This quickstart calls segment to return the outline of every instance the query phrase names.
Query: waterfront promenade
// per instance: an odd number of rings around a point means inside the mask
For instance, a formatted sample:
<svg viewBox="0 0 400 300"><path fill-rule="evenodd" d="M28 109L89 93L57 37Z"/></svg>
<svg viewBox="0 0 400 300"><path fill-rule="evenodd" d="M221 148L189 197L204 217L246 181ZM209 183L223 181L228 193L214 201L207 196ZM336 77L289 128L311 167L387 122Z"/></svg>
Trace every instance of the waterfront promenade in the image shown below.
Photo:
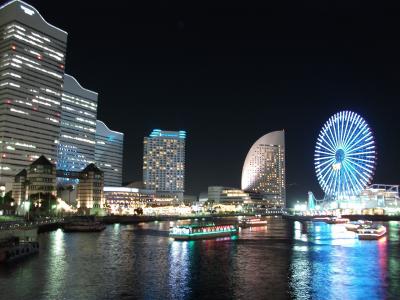
<svg viewBox="0 0 400 300"><path fill-rule="evenodd" d="M253 216L256 214L236 213L234 214L213 214L179 215L158 215L154 216L142 215L114 215L97 217L97 220L106 224L136 224L146 222L152 222L157 221L161 222L166 221L174 221L186 219L201 220L206 222L217 221L221 219L233 221L236 221L238 216ZM0 222L0 231L9 230L21 229L33 227L37 227L39 233L55 230L62 227L63 223L68 221L72 216L66 216L64 217L49 217L43 218L33 221L26 221L22 218L11 221ZM342 217L350 219L352 221L361 220L380 221L384 222L391 221L400 221L400 216L376 215L342 215ZM310 221L316 217L327 217L325 216L307 216L284 214L277 214L274 216L279 216L286 220L303 222ZM265 216L272 216L270 215L262 215Z"/></svg>

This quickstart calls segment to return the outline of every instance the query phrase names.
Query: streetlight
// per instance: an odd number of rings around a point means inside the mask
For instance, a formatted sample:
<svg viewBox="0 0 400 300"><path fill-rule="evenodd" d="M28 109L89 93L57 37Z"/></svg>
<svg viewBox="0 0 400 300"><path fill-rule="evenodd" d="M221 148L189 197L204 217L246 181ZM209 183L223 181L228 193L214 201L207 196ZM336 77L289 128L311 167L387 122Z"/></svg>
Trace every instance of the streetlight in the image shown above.
<svg viewBox="0 0 400 300"><path fill-rule="evenodd" d="M5 193L5 186L0 186L1 195L4 199Z"/></svg>

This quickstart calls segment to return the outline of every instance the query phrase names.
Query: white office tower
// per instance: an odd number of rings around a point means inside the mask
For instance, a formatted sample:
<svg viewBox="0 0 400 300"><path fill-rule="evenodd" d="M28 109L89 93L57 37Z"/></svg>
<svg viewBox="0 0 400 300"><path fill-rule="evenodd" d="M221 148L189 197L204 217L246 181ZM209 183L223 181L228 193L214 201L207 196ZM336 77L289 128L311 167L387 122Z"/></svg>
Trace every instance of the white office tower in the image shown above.
<svg viewBox="0 0 400 300"><path fill-rule="evenodd" d="M45 21L36 9L22 1L12 1L0 7L0 185L5 185L8 190L15 175L34 161L42 154L54 164L56 161L60 130L61 105L67 37L66 32L51 25Z"/></svg>
<svg viewBox="0 0 400 300"><path fill-rule="evenodd" d="M156 197L163 198L167 200L183 200L185 168L185 147L186 131L165 131L158 129L154 129L149 137L144 138L143 180L146 189L156 190Z"/></svg>
<svg viewBox="0 0 400 300"><path fill-rule="evenodd" d="M98 93L83 88L75 78L69 75L65 74L64 79L64 90L62 94L62 103L61 128L59 142L57 164L57 169L68 171L81 171L88 165L95 162L96 128L97 102ZM65 177L64 181L70 180Z"/></svg>
<svg viewBox="0 0 400 300"><path fill-rule="evenodd" d="M96 137L95 156L96 166L104 172L104 186L115 187L122 187L122 175L123 153L123 147L124 135L123 133L111 130L101 121L97 120L96 131Z"/></svg>

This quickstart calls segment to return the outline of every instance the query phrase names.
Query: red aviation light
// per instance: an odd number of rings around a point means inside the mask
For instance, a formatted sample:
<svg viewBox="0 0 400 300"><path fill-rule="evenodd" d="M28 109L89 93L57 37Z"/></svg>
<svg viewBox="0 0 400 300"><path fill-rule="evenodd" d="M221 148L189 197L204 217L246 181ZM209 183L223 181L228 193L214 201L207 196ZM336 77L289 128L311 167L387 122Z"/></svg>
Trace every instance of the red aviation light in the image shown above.
<svg viewBox="0 0 400 300"><path fill-rule="evenodd" d="M14 45L12 45L11 48L12 50L16 50L16 46Z"/></svg>
<svg viewBox="0 0 400 300"><path fill-rule="evenodd" d="M6 154L2 154L2 158L6 158Z"/></svg>
<svg viewBox="0 0 400 300"><path fill-rule="evenodd" d="M60 66L63 70L64 69L64 65L62 64L60 64Z"/></svg>
<svg viewBox="0 0 400 300"><path fill-rule="evenodd" d="M40 60L43 58L41 57L43 56L39 55L36 57Z"/></svg>

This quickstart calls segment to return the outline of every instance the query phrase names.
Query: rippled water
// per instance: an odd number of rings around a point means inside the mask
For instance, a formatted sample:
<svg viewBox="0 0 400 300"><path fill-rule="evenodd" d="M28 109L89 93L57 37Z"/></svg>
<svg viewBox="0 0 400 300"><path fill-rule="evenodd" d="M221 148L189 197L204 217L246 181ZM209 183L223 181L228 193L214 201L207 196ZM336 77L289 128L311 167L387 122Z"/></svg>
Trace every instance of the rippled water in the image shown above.
<svg viewBox="0 0 400 300"><path fill-rule="evenodd" d="M144 223L137 225L110 225L102 233L64 233L60 230L40 235L40 254L10 266L0 266L0 299L191 299L356 299L400 299L400 222L388 222L388 236L378 241L359 241L353 233L346 231L343 225L328 225L324 223L308 223L306 228L301 228L300 223L290 223L280 219L270 218L268 227L242 230L237 238L182 242L176 242L168 238L168 228L175 223L165 222Z"/></svg>

